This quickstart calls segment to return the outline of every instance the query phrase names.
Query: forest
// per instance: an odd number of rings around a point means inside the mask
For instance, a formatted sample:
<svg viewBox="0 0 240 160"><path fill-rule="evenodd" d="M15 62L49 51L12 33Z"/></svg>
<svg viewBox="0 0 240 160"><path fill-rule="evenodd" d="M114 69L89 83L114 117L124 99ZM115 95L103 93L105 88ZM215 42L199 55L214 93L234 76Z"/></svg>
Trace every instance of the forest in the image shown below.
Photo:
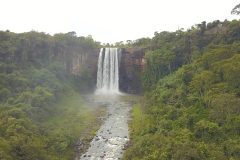
<svg viewBox="0 0 240 160"><path fill-rule="evenodd" d="M208 23L204 21L186 30L181 28L173 32L164 31L160 32L154 32L153 38L142 38L135 40L128 40L127 43L118 42L114 45L104 44L94 41L91 36L83 37L78 37L74 31L52 35L42 32L32 31L18 34L8 30L0 32L0 159L7 160L29 160L38 159L42 160L67 159L73 159L76 155L73 148L79 136L100 114L99 110L85 103L81 93L90 86L91 77L88 70L82 75L72 75L68 69L67 63L74 53L82 54L91 52L93 48L110 47L122 47L145 48L147 51L145 55L146 67L142 75L142 87L144 91L144 99L142 103L134 105L132 113L132 118L129 122L131 140L127 144L127 149L124 153L124 160L137 160L141 159L148 160L189 160L202 160L207 159L236 160L240 159L240 24L240 20L224 21L216 20ZM233 10L235 14L239 14L239 10Z"/></svg>
<svg viewBox="0 0 240 160"><path fill-rule="evenodd" d="M132 114L133 119L129 123L131 140L127 145L128 148L124 154L124 160L136 160L140 159L149 160L188 160L201 160L208 159L235 160L240 159L240 71L240 20L222 21L217 20L209 23L203 22L195 25L185 31L181 28L175 32L155 32L153 38L143 38L127 44L129 46L136 46L148 48L144 58L147 62L147 66L142 76L142 85L144 89L144 102L134 106Z"/></svg>
<svg viewBox="0 0 240 160"><path fill-rule="evenodd" d="M54 36L41 32L32 31L19 34L8 31L0 31L0 111L0 160L30 160L37 159L41 160L68 159L73 159L76 155L73 148L78 138L85 130L99 116L99 110L87 105L80 94L81 92L81 86L88 86L89 77L84 75L80 76L73 75L67 70L66 61L76 52L80 54L88 51L95 47L99 47L99 43L95 42L91 36L85 37L77 37L75 32L55 34Z"/></svg>

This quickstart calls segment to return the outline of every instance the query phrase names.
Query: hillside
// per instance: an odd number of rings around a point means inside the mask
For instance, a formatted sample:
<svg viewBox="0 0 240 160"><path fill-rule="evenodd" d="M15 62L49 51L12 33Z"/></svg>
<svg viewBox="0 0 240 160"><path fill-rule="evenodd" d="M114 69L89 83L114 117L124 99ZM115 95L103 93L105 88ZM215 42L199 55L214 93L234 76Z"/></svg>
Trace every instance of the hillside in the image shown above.
<svg viewBox="0 0 240 160"><path fill-rule="evenodd" d="M175 32L155 32L155 36L151 39L140 39L131 44L132 46L147 47L148 51L145 55L145 59L147 63L145 71L142 77L142 84L145 91L144 101L143 105L136 105L132 113L133 118L129 123L131 130L131 140L125 153L124 159L128 160L141 159L167 159L165 160L176 159L183 160L190 159L194 160L213 159L229 159L234 160L240 159L239 149L240 135L240 79L240 21L237 20L221 22L217 20L210 23L203 22L194 26L186 31L182 29Z"/></svg>
<svg viewBox="0 0 240 160"><path fill-rule="evenodd" d="M77 37L73 31L65 34L57 34L53 36L43 33L33 31L25 33L18 34L7 31L0 31L0 112L0 159L9 160L15 160L20 159L25 160L42 159L73 159L76 155L73 148L77 140L85 130L101 113L99 110L86 104L79 93L88 89L90 76L87 69L80 76L74 75L69 71L68 62L74 53L82 54L99 45L90 37Z"/></svg>

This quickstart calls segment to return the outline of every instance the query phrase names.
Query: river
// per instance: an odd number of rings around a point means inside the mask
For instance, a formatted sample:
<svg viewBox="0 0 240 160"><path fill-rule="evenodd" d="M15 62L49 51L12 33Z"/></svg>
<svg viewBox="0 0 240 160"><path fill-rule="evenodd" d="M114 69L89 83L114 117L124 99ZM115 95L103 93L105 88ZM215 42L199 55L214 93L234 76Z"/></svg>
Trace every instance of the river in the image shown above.
<svg viewBox="0 0 240 160"><path fill-rule="evenodd" d="M75 159L88 160L116 160L121 158L125 149L124 146L129 139L129 132L128 123L127 123L130 118L130 112L132 108L132 103L139 102L142 97L140 96L128 94L117 94L115 95L89 95L85 97L91 101L99 105L105 105L106 109L106 114L104 118L105 119L104 123L97 132L95 136L90 143L90 146L84 154L80 157Z"/></svg>

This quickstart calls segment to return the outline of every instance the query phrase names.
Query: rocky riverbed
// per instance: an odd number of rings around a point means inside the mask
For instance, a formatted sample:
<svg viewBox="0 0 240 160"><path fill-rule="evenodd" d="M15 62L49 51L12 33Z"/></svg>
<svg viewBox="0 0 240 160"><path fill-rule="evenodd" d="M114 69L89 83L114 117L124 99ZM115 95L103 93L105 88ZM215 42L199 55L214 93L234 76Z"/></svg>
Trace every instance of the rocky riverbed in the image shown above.
<svg viewBox="0 0 240 160"><path fill-rule="evenodd" d="M133 101L129 101L129 96L124 95L126 96L125 98L121 96L120 99L118 98L109 97L105 100L101 98L99 99L94 98L96 99L91 98L92 103L94 102L100 106L102 106L106 107L106 113L105 117L100 118L104 120L103 124L98 131L97 131L95 136L90 143L89 147L86 152L77 157L76 160L114 160L121 159L122 156L125 149L125 145L126 143L129 139L129 132L128 123L127 123L130 118L130 112L132 108L132 104L137 102L137 99L139 99L139 97L136 99L133 98ZM79 143L83 143L81 141L81 139Z"/></svg>

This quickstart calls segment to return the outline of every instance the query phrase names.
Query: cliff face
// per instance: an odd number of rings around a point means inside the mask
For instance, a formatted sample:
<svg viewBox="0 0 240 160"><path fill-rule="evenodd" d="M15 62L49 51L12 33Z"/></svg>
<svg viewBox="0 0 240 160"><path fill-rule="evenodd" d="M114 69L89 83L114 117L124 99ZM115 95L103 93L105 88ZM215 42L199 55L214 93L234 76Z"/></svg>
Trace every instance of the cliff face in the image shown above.
<svg viewBox="0 0 240 160"><path fill-rule="evenodd" d="M93 49L83 53L74 53L70 56L72 57L67 59L65 66L66 66L66 70L71 73L75 75L81 75L82 73L86 68L91 70L91 74L92 72L94 75L97 70L98 57L100 49Z"/></svg>
<svg viewBox="0 0 240 160"><path fill-rule="evenodd" d="M124 92L127 93L136 94L140 94L142 93L141 84L141 74L144 69L146 65L145 61L143 58L145 54L146 50L145 49L133 48L121 48L122 52L120 64L119 77L119 89ZM90 70L92 79L91 83L93 87L91 90L96 86L97 71L98 59L100 49L93 49L87 53L83 53L79 54L77 53L72 55L70 59L66 62L66 70L71 73L75 75L82 75L86 69Z"/></svg>
<svg viewBox="0 0 240 160"><path fill-rule="evenodd" d="M68 73L81 76L84 80L86 84L81 88L81 92L84 93L89 93L94 92L96 85L97 67L98 61L98 57L100 49L98 48L94 49L90 49L85 51L81 50L83 52L73 52L70 54L65 54L65 59L63 63L65 66L67 74ZM77 90L79 89L78 87Z"/></svg>
<svg viewBox="0 0 240 160"><path fill-rule="evenodd" d="M131 48L122 48L122 55L120 65L119 82L119 86L120 90L126 93L136 94L140 94L142 93L141 82L141 73L143 72L146 65L146 63L144 59L143 58L145 54L146 50L147 49Z"/></svg>

